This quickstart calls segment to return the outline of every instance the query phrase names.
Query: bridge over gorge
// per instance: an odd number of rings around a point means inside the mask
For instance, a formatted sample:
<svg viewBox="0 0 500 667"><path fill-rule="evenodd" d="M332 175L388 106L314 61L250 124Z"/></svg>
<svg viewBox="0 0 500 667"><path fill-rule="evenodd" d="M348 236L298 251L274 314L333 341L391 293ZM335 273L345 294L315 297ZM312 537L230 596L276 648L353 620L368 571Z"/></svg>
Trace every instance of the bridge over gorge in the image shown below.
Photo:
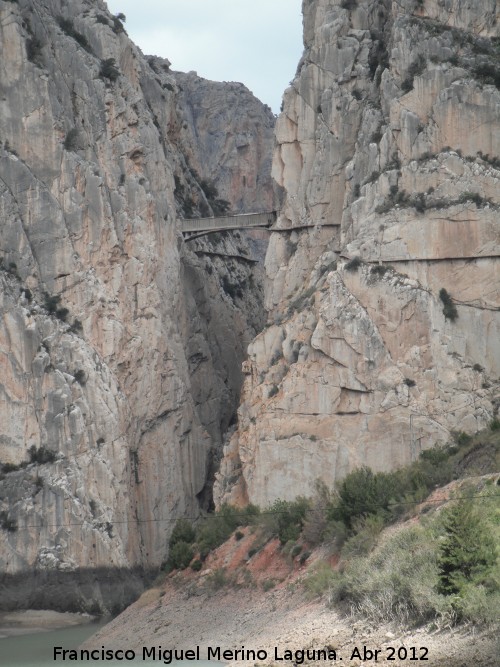
<svg viewBox="0 0 500 667"><path fill-rule="evenodd" d="M278 211L270 211L272 212L249 213L220 217L201 218L193 219L184 219L180 220L180 229L185 240L189 241L211 233L227 230L234 230L256 228L265 228L270 229L277 219Z"/></svg>

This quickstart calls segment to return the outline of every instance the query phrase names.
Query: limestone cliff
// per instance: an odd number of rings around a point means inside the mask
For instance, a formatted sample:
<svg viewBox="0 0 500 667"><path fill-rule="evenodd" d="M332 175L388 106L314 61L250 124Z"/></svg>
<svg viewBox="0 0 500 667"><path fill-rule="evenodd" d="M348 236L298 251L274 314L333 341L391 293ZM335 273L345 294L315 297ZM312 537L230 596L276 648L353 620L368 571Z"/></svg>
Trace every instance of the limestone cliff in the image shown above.
<svg viewBox="0 0 500 667"><path fill-rule="evenodd" d="M475 432L496 416L499 402L500 340L500 149L499 6L495 0L308 0L303 2L305 48L296 76L284 96L284 109L277 121L273 175L286 192L278 225L285 230L272 236L266 262L268 326L250 345L238 430L227 447L216 486L217 499L266 505L276 499L311 494L318 477L330 486L353 468L365 464L379 471L407 463L421 450L448 439L452 431Z"/></svg>
<svg viewBox="0 0 500 667"><path fill-rule="evenodd" d="M184 154L203 181L215 185L221 198L229 202L231 211L236 212L265 211L273 210L274 204L273 184L270 178L275 119L271 109L262 105L243 84L235 82L225 83L212 82L200 77L194 72L185 73L173 72L179 88L179 116L184 118L180 131Z"/></svg>
<svg viewBox="0 0 500 667"><path fill-rule="evenodd" d="M245 255L241 240L222 239L215 247L199 242L195 251L182 243L175 221L188 202L194 216L211 205L183 153L177 79L143 55L129 40L120 20L111 16L102 0L24 0L0 2L0 140L0 464L0 606L54 605L61 609L120 606L141 586L129 570L156 568L165 557L167 540L176 517L196 514L207 500L206 487L212 459L234 414L241 382L240 366L247 343L261 325L260 289L251 263L235 257L225 260L220 254Z"/></svg>

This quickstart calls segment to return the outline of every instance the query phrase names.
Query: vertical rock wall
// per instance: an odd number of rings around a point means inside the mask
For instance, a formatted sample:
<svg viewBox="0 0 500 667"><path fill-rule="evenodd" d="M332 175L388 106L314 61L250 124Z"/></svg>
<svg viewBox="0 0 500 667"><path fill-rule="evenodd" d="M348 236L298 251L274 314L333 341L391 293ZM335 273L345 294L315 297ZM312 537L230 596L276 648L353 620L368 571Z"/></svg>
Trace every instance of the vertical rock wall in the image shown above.
<svg viewBox="0 0 500 667"><path fill-rule="evenodd" d="M180 148L177 80L164 68L155 68L129 40L121 24L100 0L0 2L0 260L0 556L0 598L4 607L54 605L60 608L110 607L124 603L140 585L129 568L155 569L165 557L168 537L177 516L195 516L206 495L207 473L238 400L241 361L247 341L260 325L260 288L253 279L253 264L213 259L184 247L176 228L177 215L189 195L194 216L208 203ZM221 287L226 284L246 285L248 300L225 293ZM225 240L218 250L236 255L238 241Z"/></svg>
<svg viewBox="0 0 500 667"><path fill-rule="evenodd" d="M272 236L266 262L268 327L252 342L237 431L227 447L216 487L217 500L266 505L276 499L313 493L316 478L331 486L355 466L366 465L381 471L411 462L420 450L448 440L453 431L474 432L486 426L498 410L500 357L500 233L500 150L499 9L496 1L383 0L314 0L303 3L305 50L294 81L284 96L284 109L277 122L273 175L286 192L279 225L287 231Z"/></svg>

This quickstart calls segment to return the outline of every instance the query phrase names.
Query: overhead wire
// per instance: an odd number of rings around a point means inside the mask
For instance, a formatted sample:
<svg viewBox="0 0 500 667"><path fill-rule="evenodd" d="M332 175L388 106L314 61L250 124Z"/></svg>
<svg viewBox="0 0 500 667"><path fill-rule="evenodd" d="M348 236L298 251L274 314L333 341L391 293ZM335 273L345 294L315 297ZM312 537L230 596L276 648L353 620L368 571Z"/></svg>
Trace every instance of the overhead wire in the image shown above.
<svg viewBox="0 0 500 667"><path fill-rule="evenodd" d="M16 532L34 528L38 529L59 528L65 528L82 526L97 527L104 525L144 524L149 523L175 523L180 518L194 522L211 519L224 519L228 518L222 513L207 513L192 517L178 517L139 519L127 519L110 521L105 519L101 521L94 519L95 524L91 521L72 522L63 524L30 524L17 528ZM392 507L396 507L418 505L424 505L429 503L438 504L444 504L455 501L472 499L481 500L488 500L494 498L500 498L500 494L492 494L486 495L471 495L457 496L445 499L426 499L418 501L397 501L390 503L372 503L364 505L357 505L357 509L366 510L379 508L388 509ZM243 518L247 520L261 516L272 515L284 515L289 513L289 510L274 510L270 509L261 511L253 515L245 512L231 512L230 517L235 518ZM303 509L307 513L322 511L326 511L330 508L324 507L313 507Z"/></svg>

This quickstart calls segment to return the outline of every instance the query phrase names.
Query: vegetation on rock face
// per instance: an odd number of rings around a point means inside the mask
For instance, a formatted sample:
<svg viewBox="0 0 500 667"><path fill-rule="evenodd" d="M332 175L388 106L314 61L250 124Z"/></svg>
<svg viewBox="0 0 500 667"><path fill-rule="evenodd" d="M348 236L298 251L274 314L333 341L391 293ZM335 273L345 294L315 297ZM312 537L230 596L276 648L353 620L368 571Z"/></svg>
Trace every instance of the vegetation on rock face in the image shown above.
<svg viewBox="0 0 500 667"><path fill-rule="evenodd" d="M345 268L348 271L352 272L357 271L357 269L361 266L362 262L360 258L356 256L346 263Z"/></svg>
<svg viewBox="0 0 500 667"><path fill-rule="evenodd" d="M342 8L346 9L351 11L357 8L357 0L342 0L341 5Z"/></svg>
<svg viewBox="0 0 500 667"><path fill-rule="evenodd" d="M456 307L453 302L451 297L445 288L440 289L439 296L443 304L443 313L446 319L450 319L452 322L456 320L458 316L458 312Z"/></svg>
<svg viewBox="0 0 500 667"><path fill-rule="evenodd" d="M60 17L56 20L65 34L71 37L81 46L86 50L92 54L92 50L88 41L86 37L74 28L73 20Z"/></svg>
<svg viewBox="0 0 500 667"><path fill-rule="evenodd" d="M109 58L102 61L100 69L100 75L101 79L107 79L114 83L119 77L120 73L118 69L114 58Z"/></svg>
<svg viewBox="0 0 500 667"><path fill-rule="evenodd" d="M227 213L230 207L230 202L219 197L218 191L213 182L206 180L201 180L200 185L215 216L221 216Z"/></svg>
<svg viewBox="0 0 500 667"><path fill-rule="evenodd" d="M44 447L36 448L34 445L29 448L28 452L30 457L30 462L38 464L53 463L56 459L56 453Z"/></svg>
<svg viewBox="0 0 500 667"><path fill-rule="evenodd" d="M417 59L412 63L408 69L407 76L403 81L401 87L404 92L410 92L413 88L414 80L416 76L420 76L425 70L426 66L426 62L425 58L420 54Z"/></svg>
<svg viewBox="0 0 500 667"><path fill-rule="evenodd" d="M64 146L65 150L70 151L76 151L78 147L78 132L77 128L73 128L67 132L64 142Z"/></svg>
<svg viewBox="0 0 500 667"><path fill-rule="evenodd" d="M0 529L10 532L17 532L17 525L15 521L9 518L8 513L3 510L0 514Z"/></svg>

